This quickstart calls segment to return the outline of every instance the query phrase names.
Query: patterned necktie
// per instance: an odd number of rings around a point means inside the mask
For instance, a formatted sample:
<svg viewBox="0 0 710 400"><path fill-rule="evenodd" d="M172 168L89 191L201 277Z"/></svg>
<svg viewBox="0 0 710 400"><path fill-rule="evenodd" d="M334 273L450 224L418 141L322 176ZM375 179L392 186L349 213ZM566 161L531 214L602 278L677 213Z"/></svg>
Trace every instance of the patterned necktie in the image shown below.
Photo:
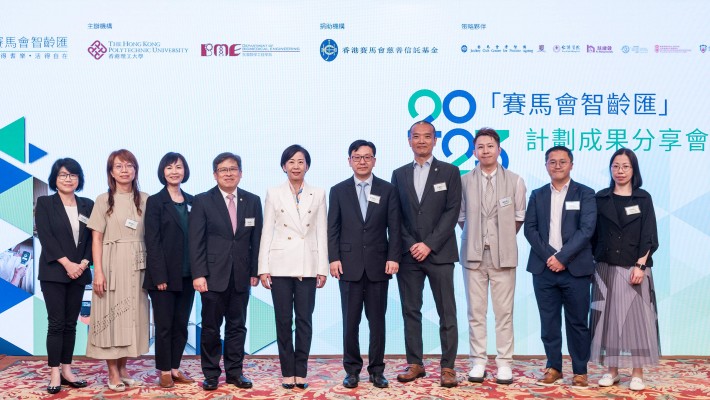
<svg viewBox="0 0 710 400"><path fill-rule="evenodd" d="M358 198L363 219L364 221L366 217L367 207L368 204L365 188L370 184L366 182L361 182L357 184L360 188L360 193Z"/></svg>
<svg viewBox="0 0 710 400"><path fill-rule="evenodd" d="M488 175L490 176L486 176L487 183L486 184L486 188L484 194L484 199L483 204L486 215L490 214L494 206L494 189L492 183L492 176Z"/></svg>
<svg viewBox="0 0 710 400"><path fill-rule="evenodd" d="M228 210L233 230L234 234L235 233L237 229L237 213L236 206L234 201L235 195L233 194L229 194L226 196L229 200L228 206Z"/></svg>

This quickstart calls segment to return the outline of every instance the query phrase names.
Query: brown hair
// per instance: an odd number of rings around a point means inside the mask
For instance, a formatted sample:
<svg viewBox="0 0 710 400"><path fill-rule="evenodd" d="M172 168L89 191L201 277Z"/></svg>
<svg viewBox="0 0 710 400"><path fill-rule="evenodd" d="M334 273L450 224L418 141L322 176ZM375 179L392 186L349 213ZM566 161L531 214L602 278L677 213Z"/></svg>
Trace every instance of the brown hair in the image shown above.
<svg viewBox="0 0 710 400"><path fill-rule="evenodd" d="M135 172L134 178L132 182L132 190L134 198L134 202L138 215L142 215L142 211L140 207L141 199L138 183L138 177L139 167L136 157L129 150L121 149L112 152L109 156L107 162L107 176L109 188L108 193L108 203L109 207L107 211L107 215L111 215L113 211L114 201L114 195L116 192L116 181L111 174L116 159L120 159L129 163L133 164Z"/></svg>

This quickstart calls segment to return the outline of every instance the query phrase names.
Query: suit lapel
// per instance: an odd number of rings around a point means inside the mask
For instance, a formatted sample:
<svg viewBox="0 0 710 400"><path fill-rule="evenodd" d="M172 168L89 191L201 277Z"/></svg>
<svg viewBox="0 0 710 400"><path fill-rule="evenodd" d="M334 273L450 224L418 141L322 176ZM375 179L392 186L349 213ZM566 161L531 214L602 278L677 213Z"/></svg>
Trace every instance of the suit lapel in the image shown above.
<svg viewBox="0 0 710 400"><path fill-rule="evenodd" d="M88 202L80 199L77 197L77 204L79 212L79 215L83 215L88 220L90 216L91 212L88 205ZM91 231L86 228L86 223L79 220L80 226L80 232L79 241L85 244L88 240L88 236L91 236ZM79 246L76 247L79 248Z"/></svg>
<svg viewBox="0 0 710 400"><path fill-rule="evenodd" d="M352 204L353 209L356 210L356 214L358 215L359 220L363 225L365 221L362 216L362 213L360 208L358 194L358 190L355 183L355 177L351 178L346 186L346 198L349 198Z"/></svg>
<svg viewBox="0 0 710 400"><path fill-rule="evenodd" d="M546 221L545 225L538 228L547 233L545 238L549 241L550 232L549 232L551 217L551 189L548 183L545 188L541 193L541 197L540 204L543 204L542 210L543 214L543 218L542 221Z"/></svg>
<svg viewBox="0 0 710 400"><path fill-rule="evenodd" d="M303 228L300 222L308 216L308 212L314 200L314 194L313 189L304 182L303 191L300 196L300 201L299 206L300 212L299 229Z"/></svg>
<svg viewBox="0 0 710 400"><path fill-rule="evenodd" d="M568 214L566 204L569 201L575 201L572 199L577 199L577 195L576 192L578 188L577 187L574 181L570 180L570 181L567 193L563 202L563 204L561 226L562 227L564 226L567 215Z"/></svg>
<svg viewBox="0 0 710 400"><path fill-rule="evenodd" d="M604 196L597 199L597 205L599 213L607 218L618 227L621 227L613 200L611 191L610 191L607 196Z"/></svg>
<svg viewBox="0 0 710 400"><path fill-rule="evenodd" d="M53 194L53 206L55 210L55 214L60 218L66 234L68 235L67 237L73 238L73 233L70 221L63 204L58 194ZM78 198L77 201L77 208L78 206Z"/></svg>
<svg viewBox="0 0 710 400"><path fill-rule="evenodd" d="M364 223L367 223L370 219L376 208L375 208L378 204L371 202L368 197L366 216ZM373 175L373 181L372 186L370 192L371 195L380 196L381 185L378 179Z"/></svg>
<svg viewBox="0 0 710 400"><path fill-rule="evenodd" d="M405 182L408 193L414 204L419 204L419 202L414 185L413 180L414 171L413 162L403 169L404 173Z"/></svg>
<svg viewBox="0 0 710 400"><path fill-rule="evenodd" d="M225 200L222 196L222 194L218 186L213 189L212 198L216 211L219 216L219 220L221 220L227 232L233 233L230 219L229 214ZM237 223L239 218L239 213L237 208ZM238 197L235 197L234 201L238 203Z"/></svg>
<svg viewBox="0 0 710 400"><path fill-rule="evenodd" d="M235 233L235 237L240 230L244 228L246 212L246 204L244 199L244 195L243 191L237 188L235 201L237 202L236 207L237 205L237 229Z"/></svg>
<svg viewBox="0 0 710 400"><path fill-rule="evenodd" d="M423 192L420 204L423 203L428 193L432 190L433 186L436 181L438 174L438 161L434 158L431 163L429 172Z"/></svg>
<svg viewBox="0 0 710 400"><path fill-rule="evenodd" d="M290 183L287 181L281 188L279 191L279 200L281 205L289 216L291 220L293 225L300 227L300 219L297 207L290 187ZM306 190L305 184L303 190L300 196L301 202L303 201Z"/></svg>
<svg viewBox="0 0 710 400"><path fill-rule="evenodd" d="M166 188L163 188L160 193L160 197L163 203L164 209L167 209L167 213L172 217L177 225L183 230L183 227L176 209L173 203L173 201L169 193ZM184 193L183 196L184 198Z"/></svg>

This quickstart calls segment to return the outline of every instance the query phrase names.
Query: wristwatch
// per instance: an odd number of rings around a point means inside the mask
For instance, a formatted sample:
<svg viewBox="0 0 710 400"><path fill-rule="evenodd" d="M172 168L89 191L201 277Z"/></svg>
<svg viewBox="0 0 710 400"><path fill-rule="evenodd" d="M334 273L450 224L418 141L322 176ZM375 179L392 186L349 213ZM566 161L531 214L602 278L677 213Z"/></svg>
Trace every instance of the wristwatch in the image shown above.
<svg viewBox="0 0 710 400"><path fill-rule="evenodd" d="M642 270L643 272L648 267L644 264L635 263L635 267L636 267Z"/></svg>

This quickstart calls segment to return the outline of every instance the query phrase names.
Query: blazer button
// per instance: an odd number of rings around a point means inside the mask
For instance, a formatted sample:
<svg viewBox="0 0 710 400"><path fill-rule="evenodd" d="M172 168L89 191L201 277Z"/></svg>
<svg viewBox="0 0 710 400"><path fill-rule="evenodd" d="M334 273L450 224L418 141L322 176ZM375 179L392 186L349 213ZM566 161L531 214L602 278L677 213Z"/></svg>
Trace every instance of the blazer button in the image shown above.
<svg viewBox="0 0 710 400"><path fill-rule="evenodd" d="M310 224L305 225L308 227L310 227Z"/></svg>
<svg viewBox="0 0 710 400"><path fill-rule="evenodd" d="M288 237L288 240L291 240L291 237Z"/></svg>
<svg viewBox="0 0 710 400"><path fill-rule="evenodd" d="M284 227L287 227L287 224L284 224Z"/></svg>
<svg viewBox="0 0 710 400"><path fill-rule="evenodd" d="M311 213L311 210L309 210L308 213Z"/></svg>
<svg viewBox="0 0 710 400"><path fill-rule="evenodd" d="M418 215L421 215L422 213L422 211L418 211Z"/></svg>

